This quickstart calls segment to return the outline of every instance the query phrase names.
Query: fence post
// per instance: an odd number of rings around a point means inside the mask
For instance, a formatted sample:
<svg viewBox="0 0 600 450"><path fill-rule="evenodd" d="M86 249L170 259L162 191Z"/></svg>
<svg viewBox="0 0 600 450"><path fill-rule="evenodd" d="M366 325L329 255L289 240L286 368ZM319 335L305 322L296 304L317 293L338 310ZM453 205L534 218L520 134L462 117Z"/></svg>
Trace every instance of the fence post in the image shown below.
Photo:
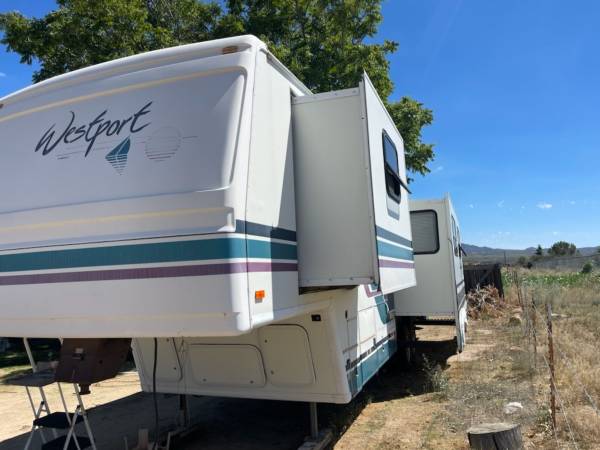
<svg viewBox="0 0 600 450"><path fill-rule="evenodd" d="M517 270L515 268L513 272L515 282L516 290L517 288L517 293L518 303L521 308L523 308L523 304L521 288L520 278Z"/></svg>
<svg viewBox="0 0 600 450"><path fill-rule="evenodd" d="M546 303L547 315L548 348L549 361L550 377L551 408L552 420L553 425L553 429L556 430L556 395L554 357L553 339L552 328L552 309L550 303Z"/></svg>
<svg viewBox="0 0 600 450"><path fill-rule="evenodd" d="M537 322L537 312L534 293L531 298L532 324L532 335L533 339L534 361L534 369L537 369L537 332L536 328Z"/></svg>

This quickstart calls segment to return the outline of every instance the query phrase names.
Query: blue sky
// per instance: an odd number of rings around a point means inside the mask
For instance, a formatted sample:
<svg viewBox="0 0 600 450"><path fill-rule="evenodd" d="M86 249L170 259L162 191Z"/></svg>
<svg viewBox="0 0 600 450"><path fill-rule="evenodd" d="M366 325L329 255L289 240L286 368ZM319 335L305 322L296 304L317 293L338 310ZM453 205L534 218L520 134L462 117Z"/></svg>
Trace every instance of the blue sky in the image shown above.
<svg viewBox="0 0 600 450"><path fill-rule="evenodd" d="M522 248L539 244L547 246L558 240L568 240L579 246L600 245L600 200L599 167L600 129L598 122L600 55L598 44L600 40L600 3L592 1L567 2L555 0L541 2L514 0L492 2L476 0L386 0L384 4L384 20L376 40L391 39L400 42L399 51L391 57L391 73L396 86L394 99L407 94L434 110L435 123L424 131L424 140L436 144L437 159L431 165L432 173L424 177L417 176L411 187L416 198L440 197L449 191L459 215L464 241L473 244L509 248ZM18 56L0 50L0 97L29 84L33 68L19 64ZM54 7L51 0L0 0L0 11L18 9L28 15L42 15Z"/></svg>

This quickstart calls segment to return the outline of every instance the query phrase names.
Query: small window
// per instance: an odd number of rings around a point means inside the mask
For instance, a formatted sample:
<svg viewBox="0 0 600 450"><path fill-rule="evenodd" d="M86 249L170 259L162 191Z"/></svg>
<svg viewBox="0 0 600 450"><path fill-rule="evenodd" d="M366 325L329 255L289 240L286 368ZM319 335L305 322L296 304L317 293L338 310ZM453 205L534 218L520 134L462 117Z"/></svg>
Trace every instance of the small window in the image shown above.
<svg viewBox="0 0 600 450"><path fill-rule="evenodd" d="M397 150L394 144L384 130L383 135L383 147L385 166L385 178L387 195L397 203L400 203L401 197L401 182L399 172L399 166Z"/></svg>
<svg viewBox="0 0 600 450"><path fill-rule="evenodd" d="M437 253L439 249L439 238L437 217L437 213L432 210L423 210L421 211L413 211L410 213L413 242L413 248L414 254L430 254Z"/></svg>

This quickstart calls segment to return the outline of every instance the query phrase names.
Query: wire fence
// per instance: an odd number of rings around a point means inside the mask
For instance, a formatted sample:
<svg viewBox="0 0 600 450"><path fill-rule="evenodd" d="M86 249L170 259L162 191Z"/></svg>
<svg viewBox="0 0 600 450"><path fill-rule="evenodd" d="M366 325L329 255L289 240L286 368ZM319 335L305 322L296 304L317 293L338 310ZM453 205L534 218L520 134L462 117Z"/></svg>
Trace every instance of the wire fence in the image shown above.
<svg viewBox="0 0 600 450"><path fill-rule="evenodd" d="M536 303L535 293L530 291L520 278L517 271L512 271L512 276L517 292L517 298L522 309L524 317L523 326L523 331L530 347L533 361L533 370L548 378L548 400L551 417L550 423L554 440L558 449L571 448L578 450L584 442L573 427L574 420L571 415L578 406L568 400L569 396L565 394L564 388L557 379L561 375L568 376L576 382L567 387L572 398L574 392L580 393L584 404L589 406L599 418L600 412L598 399L591 394L592 390L586 384L581 377L572 358L564 349L567 348L560 342L560 337L553 328L553 314L551 304L547 302L542 304ZM560 413L561 420L557 420L557 413ZM557 371L565 371L558 374Z"/></svg>

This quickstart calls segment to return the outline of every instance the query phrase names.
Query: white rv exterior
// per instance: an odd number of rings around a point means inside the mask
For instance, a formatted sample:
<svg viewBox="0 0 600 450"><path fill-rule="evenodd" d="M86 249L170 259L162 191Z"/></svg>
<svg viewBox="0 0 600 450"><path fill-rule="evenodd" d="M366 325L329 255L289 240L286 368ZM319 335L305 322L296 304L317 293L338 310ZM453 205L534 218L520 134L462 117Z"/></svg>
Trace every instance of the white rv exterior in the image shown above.
<svg viewBox="0 0 600 450"><path fill-rule="evenodd" d="M448 194L445 198L438 200L411 200L410 204L417 286L394 294L395 312L398 317L452 317L456 324L457 345L460 352L465 346L465 330L467 322L467 309L459 222Z"/></svg>
<svg viewBox="0 0 600 450"><path fill-rule="evenodd" d="M144 389L151 390L154 340L158 338L157 390L161 392L344 403L350 400L396 349L392 293L415 285L402 139L366 75L357 89L315 96L269 53L264 43L249 35L147 53L72 72L0 99L0 135L3 143L0 188L9 193L0 203L0 298L5 299L0 324L0 336L105 338L132 337L134 354Z"/></svg>

